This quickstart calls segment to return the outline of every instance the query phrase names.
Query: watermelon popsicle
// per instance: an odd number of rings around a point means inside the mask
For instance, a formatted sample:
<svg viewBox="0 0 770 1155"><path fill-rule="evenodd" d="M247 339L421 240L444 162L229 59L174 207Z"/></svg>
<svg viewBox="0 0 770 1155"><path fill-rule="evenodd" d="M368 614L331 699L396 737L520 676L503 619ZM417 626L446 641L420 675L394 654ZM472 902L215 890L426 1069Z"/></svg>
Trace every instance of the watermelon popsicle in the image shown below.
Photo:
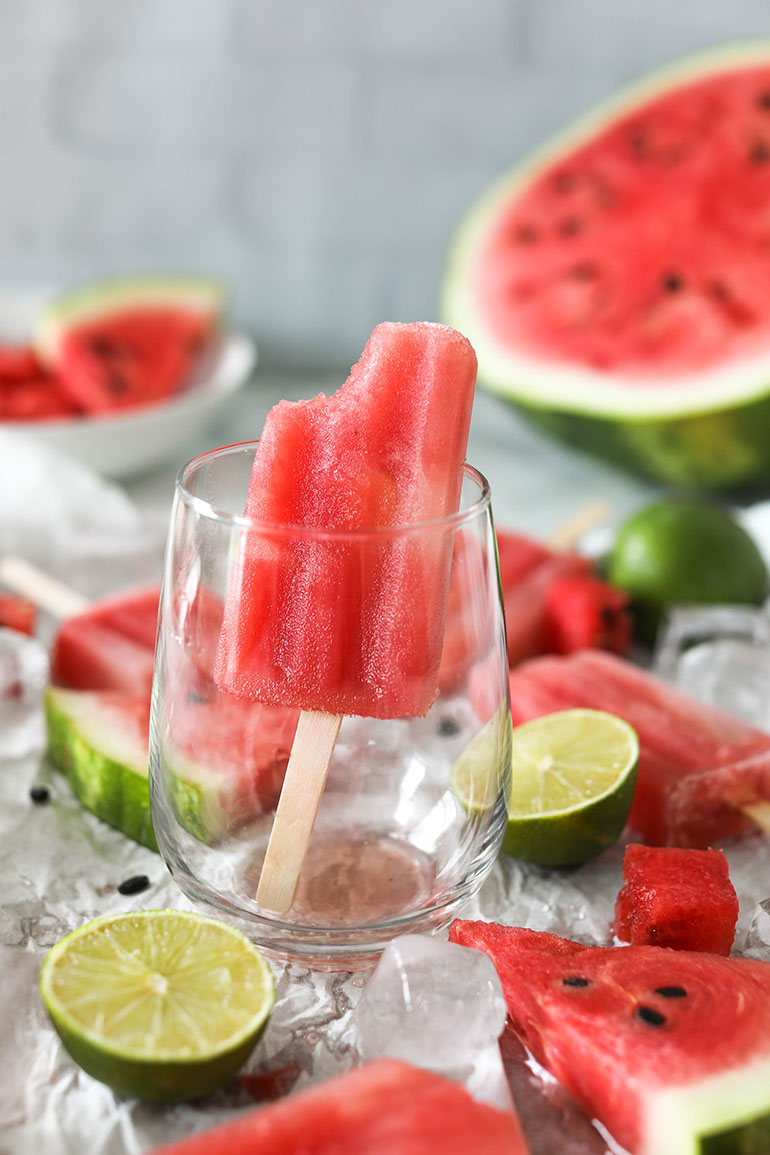
<svg viewBox="0 0 770 1155"><path fill-rule="evenodd" d="M465 337L445 326L429 323L378 325L345 384L334 395L296 403L281 402L269 413L257 447L244 512L248 520L229 586L214 674L221 691L265 703L298 707L302 713L257 892L261 906L283 913L290 907L341 721L345 714L382 718L426 715L437 693L453 533L425 533L425 525L458 511L476 375L476 357Z"/></svg>

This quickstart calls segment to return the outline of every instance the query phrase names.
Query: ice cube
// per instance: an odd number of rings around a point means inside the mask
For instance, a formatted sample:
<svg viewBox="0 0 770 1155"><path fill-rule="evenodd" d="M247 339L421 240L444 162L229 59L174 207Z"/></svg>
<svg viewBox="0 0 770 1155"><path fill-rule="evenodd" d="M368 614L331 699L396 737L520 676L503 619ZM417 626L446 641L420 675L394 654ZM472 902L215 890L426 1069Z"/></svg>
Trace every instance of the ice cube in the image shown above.
<svg viewBox="0 0 770 1155"><path fill-rule="evenodd" d="M388 1055L461 1081L476 1097L502 1108L510 1108L511 1101L498 1044L506 1020L506 1005L494 965L484 953L427 936L405 935L391 942L384 951L353 1013L353 1024L359 1050L364 1060Z"/></svg>
<svg viewBox="0 0 770 1155"><path fill-rule="evenodd" d="M654 671L697 699L730 712L759 727L770 729L770 617L765 610L744 606L715 606L711 607L676 607L670 612L660 636L653 662Z"/></svg>
<svg viewBox="0 0 770 1155"><path fill-rule="evenodd" d="M44 727L42 707L42 692L48 678L48 658L46 649L39 640L11 629L0 629L0 761L5 758L19 758L44 747Z"/></svg>

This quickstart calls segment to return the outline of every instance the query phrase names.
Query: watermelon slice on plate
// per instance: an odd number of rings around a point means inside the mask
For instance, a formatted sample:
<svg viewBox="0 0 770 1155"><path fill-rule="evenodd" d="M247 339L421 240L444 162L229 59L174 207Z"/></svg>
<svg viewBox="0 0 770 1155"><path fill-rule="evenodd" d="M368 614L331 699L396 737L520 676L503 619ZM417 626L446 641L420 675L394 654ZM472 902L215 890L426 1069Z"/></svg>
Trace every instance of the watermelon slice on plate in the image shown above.
<svg viewBox="0 0 770 1155"><path fill-rule="evenodd" d="M133 408L166 399L188 383L193 370L210 345L219 327L224 294L219 282L190 277L149 277L120 279L96 283L61 296L44 309L36 327L35 344L41 361L57 378L65 392L78 407L89 413L106 413Z"/></svg>
<svg viewBox="0 0 770 1155"><path fill-rule="evenodd" d="M631 1155L705 1155L709 1152L767 1151L770 1140L770 963L650 946L590 947L546 933L489 923L456 920L450 929L450 940L488 953L501 979L512 1027L529 1051Z"/></svg>
<svg viewBox="0 0 770 1155"><path fill-rule="evenodd" d="M470 210L459 229L449 257L441 310L446 320L466 334L477 350L480 382L511 401L543 429L575 446L667 483L707 489L730 488L770 477L770 311L767 206L770 194L770 43L757 43L696 57L648 78L570 128L497 181Z"/></svg>
<svg viewBox="0 0 770 1155"><path fill-rule="evenodd" d="M443 1077L396 1060L380 1059L305 1089L267 1107L251 1111L210 1130L157 1149L155 1155L313 1155L434 1155L437 1151L444 1155L526 1155L528 1148L516 1116L476 1101L461 1085Z"/></svg>

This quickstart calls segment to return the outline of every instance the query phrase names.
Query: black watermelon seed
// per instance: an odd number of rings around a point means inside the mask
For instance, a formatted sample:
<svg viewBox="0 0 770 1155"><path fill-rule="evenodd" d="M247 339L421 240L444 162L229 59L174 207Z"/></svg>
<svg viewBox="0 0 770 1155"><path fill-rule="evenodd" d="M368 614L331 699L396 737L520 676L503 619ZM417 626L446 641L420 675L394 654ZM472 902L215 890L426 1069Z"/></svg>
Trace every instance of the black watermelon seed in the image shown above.
<svg viewBox="0 0 770 1155"><path fill-rule="evenodd" d="M570 987L577 987L582 988L591 985L590 980L582 976L566 976L562 981L562 985Z"/></svg>
<svg viewBox="0 0 770 1155"><path fill-rule="evenodd" d="M537 241L539 234L537 228L531 224L521 224L516 231L516 238L518 242L525 244L531 244Z"/></svg>
<svg viewBox="0 0 770 1155"><path fill-rule="evenodd" d="M675 293L681 290L683 286L682 278L675 272L671 271L663 275L663 286L664 290L671 293Z"/></svg>
<svg viewBox="0 0 770 1155"><path fill-rule="evenodd" d="M566 217L559 224L559 232L565 236L575 236L581 233L584 227L583 222L579 217Z"/></svg>
<svg viewBox="0 0 770 1155"><path fill-rule="evenodd" d="M50 799L50 792L48 788L44 786L33 786L29 792L30 800L36 804L42 804L47 803Z"/></svg>
<svg viewBox="0 0 770 1155"><path fill-rule="evenodd" d="M577 177L573 172L563 171L554 176L554 187L557 193L564 195L571 193L575 188L577 184Z"/></svg>
<svg viewBox="0 0 770 1155"><path fill-rule="evenodd" d="M764 110L770 110L770 90L764 90L758 95L757 102L758 107Z"/></svg>
<svg viewBox="0 0 770 1155"><path fill-rule="evenodd" d="M450 737L454 736L458 733L460 728L458 724L454 719L447 717L440 720L438 727L438 733L443 737Z"/></svg>
<svg viewBox="0 0 770 1155"><path fill-rule="evenodd" d="M572 267L571 271L571 275L578 280L586 281L595 279L598 275L598 270L595 264L588 261L582 261Z"/></svg>
<svg viewBox="0 0 770 1155"><path fill-rule="evenodd" d="M671 985L667 986L662 986L655 989L654 993L662 997L675 999L687 997L687 994L685 988L675 985Z"/></svg>
<svg viewBox="0 0 770 1155"><path fill-rule="evenodd" d="M140 874L128 878L121 882L117 888L119 893L123 895L132 895L140 892L146 889L150 886L150 880L148 876L144 874Z"/></svg>
<svg viewBox="0 0 770 1155"><path fill-rule="evenodd" d="M639 1005L636 1010L636 1016L643 1022L648 1025L658 1027L664 1025L666 1021L665 1016L655 1009L644 1005Z"/></svg>
<svg viewBox="0 0 770 1155"><path fill-rule="evenodd" d="M766 164L770 158L770 149L765 141L760 140L754 144L749 155L750 162L757 165Z"/></svg>

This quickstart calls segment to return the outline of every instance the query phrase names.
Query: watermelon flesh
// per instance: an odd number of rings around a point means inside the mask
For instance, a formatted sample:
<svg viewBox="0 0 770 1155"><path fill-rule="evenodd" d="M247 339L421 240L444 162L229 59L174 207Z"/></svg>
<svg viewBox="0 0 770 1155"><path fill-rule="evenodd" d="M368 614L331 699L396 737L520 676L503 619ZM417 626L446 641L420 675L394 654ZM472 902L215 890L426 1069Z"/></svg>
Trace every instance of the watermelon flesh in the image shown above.
<svg viewBox="0 0 770 1155"><path fill-rule="evenodd" d="M34 603L19 595L0 592L0 628L12 629L30 636L35 634L37 623L37 607Z"/></svg>
<svg viewBox="0 0 770 1155"><path fill-rule="evenodd" d="M297 403L281 402L269 413L256 452L244 513L261 528L245 532L225 609L215 680L224 691L264 702L329 713L389 718L427 713L437 693L453 535L444 528L404 529L390 536L376 533L380 528L413 526L454 513L459 506L476 370L474 351L462 335L441 325L384 323L376 328L346 383L332 396ZM304 532L320 528L344 531L340 536Z"/></svg>
<svg viewBox="0 0 770 1155"><path fill-rule="evenodd" d="M631 377L656 390L674 377L766 352L770 305L766 290L766 207L770 192L768 111L770 68L766 62L696 79L641 103L567 156L550 165L507 206L490 234L479 291L494 333L533 354Z"/></svg>
<svg viewBox="0 0 770 1155"><path fill-rule="evenodd" d="M524 535L500 528L496 530L509 666L515 666L526 659L545 652L562 653L593 646L624 654L630 649L631 633L627 596L598 577L590 560L572 550L555 550Z"/></svg>
<svg viewBox="0 0 770 1155"><path fill-rule="evenodd" d="M165 400L186 385L196 364L211 346L219 325L223 291L217 283L197 278L148 277L119 279L94 284L67 294L51 302L38 319L35 337L36 350L45 368L54 375L64 396L78 409L91 415L108 414Z"/></svg>
<svg viewBox="0 0 770 1155"><path fill-rule="evenodd" d="M489 1155L524 1155L529 1150L516 1116L477 1102L462 1086L425 1070L395 1060L380 1059L299 1092L266 1107L242 1115L215 1128L157 1149L154 1155L253 1155L363 1155L368 1152L386 1155L467 1155L474 1150Z"/></svg>
<svg viewBox="0 0 770 1155"><path fill-rule="evenodd" d="M538 1062L550 1071L591 1117L599 1120L630 1155L698 1155L706 1138L732 1129L759 1127L770 1112L770 965L753 960L651 946L589 947L546 933L491 923L456 920L450 928L450 941L487 952L500 976L513 1030ZM734 1146L730 1150L766 1149Z"/></svg>
<svg viewBox="0 0 770 1155"><path fill-rule="evenodd" d="M55 685L82 690L113 690L150 696L153 677L155 637L159 602L159 587L153 586L145 589L133 590L96 601L84 611L64 620L56 631L51 648L51 680Z"/></svg>
<svg viewBox="0 0 770 1155"><path fill-rule="evenodd" d="M707 849L716 842L754 832L757 827L736 808L755 799L770 797L770 737L739 719L690 698L618 656L594 650L566 656L535 658L509 673L513 724L557 710L578 706L595 708L618 714L636 729L640 743L639 769L629 825L647 844Z"/></svg>
<svg viewBox="0 0 770 1155"><path fill-rule="evenodd" d="M732 948L739 911L738 898L729 876L728 861L722 851L657 847L629 844L624 850L623 873L625 883L616 900L613 932L620 941L634 945L649 945L729 955Z"/></svg>

